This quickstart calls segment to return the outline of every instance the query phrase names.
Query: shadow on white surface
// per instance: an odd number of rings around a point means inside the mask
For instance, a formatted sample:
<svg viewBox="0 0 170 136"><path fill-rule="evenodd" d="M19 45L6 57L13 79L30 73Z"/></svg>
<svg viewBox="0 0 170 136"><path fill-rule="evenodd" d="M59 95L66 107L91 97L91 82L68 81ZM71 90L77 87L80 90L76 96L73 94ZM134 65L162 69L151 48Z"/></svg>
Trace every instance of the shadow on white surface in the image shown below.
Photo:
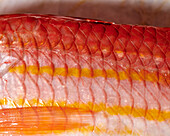
<svg viewBox="0 0 170 136"><path fill-rule="evenodd" d="M13 3L9 4L8 0L6 0L6 5L4 1L5 0L0 0L0 3L3 2L3 6L1 3L0 9L0 13L3 14L29 13L44 14L52 14L57 15L70 16L88 18L110 21L121 24L136 24L149 25L165 27L169 27L170 25L170 8L168 8L169 4L169 2L166 3L165 1L161 3L156 2L156 3L147 2L143 3L135 0L127 0L130 2L124 1L124 2L120 0L110 0L103 2L105 1L99 0L72 0L68 1L64 0L63 1L57 0L32 0L28 1L24 0L17 0ZM150 1L148 0L143 0L146 1Z"/></svg>

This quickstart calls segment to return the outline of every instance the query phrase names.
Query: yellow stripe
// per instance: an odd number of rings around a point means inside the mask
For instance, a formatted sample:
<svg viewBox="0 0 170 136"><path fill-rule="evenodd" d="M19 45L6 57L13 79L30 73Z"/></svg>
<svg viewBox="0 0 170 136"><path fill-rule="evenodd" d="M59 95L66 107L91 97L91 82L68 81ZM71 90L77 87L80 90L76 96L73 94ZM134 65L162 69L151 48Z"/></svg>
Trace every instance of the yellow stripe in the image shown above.
<svg viewBox="0 0 170 136"><path fill-rule="evenodd" d="M142 80L154 82L158 82L164 84L165 84L165 80L164 82L165 75L161 74L160 76L159 74L159 82L157 76L157 72L150 72L150 73L145 71L145 73L144 74L144 70L142 70L139 72L137 72L133 70L129 73L129 69L125 70L127 71L122 71L118 72L114 70L108 68L104 74L104 71L100 69L94 69L92 75L92 71L90 69L86 68L81 69L81 76L80 74L80 70L77 68L68 68L68 70L67 72L65 68L55 68L53 74L53 70L50 66L46 66L40 67L39 71L37 66L27 66L25 71L25 67L21 65L22 66L17 66L10 69L9 72L16 72L22 74L24 74L24 72L28 72L32 74L39 75L45 73L50 74L48 75L60 76L64 76L85 77L90 78L103 77L107 76L107 78L114 78L118 79L123 80L131 78L133 80L137 80L142 81ZM169 84L170 81L169 75L166 75L166 79ZM145 75L145 78L144 76Z"/></svg>
<svg viewBox="0 0 170 136"><path fill-rule="evenodd" d="M144 134L144 131L137 129L139 130L133 130L127 127L126 126L118 129L118 128L113 129L115 130L109 130L105 127L97 125L94 127L95 126L82 127L79 129L76 130L86 135L90 135L87 133L92 132L93 132L99 135L102 134L107 134L111 136L114 135L119 135L119 136L121 135L126 136L124 135L136 136L140 136ZM69 132L68 130L67 132Z"/></svg>
<svg viewBox="0 0 170 136"><path fill-rule="evenodd" d="M23 101L23 99L21 97L19 100L19 98L15 100L15 104L16 104L19 106L30 107L30 105L32 106L52 106L52 102L53 104L53 106L59 106L64 107L66 106L72 108L80 108L86 110L90 110L96 112L104 111L110 115L121 115L123 116L130 115L135 118L139 117L143 117L147 120L155 120L160 122L164 121L168 121L170 124L170 111L160 111L156 109L148 109L146 113L145 109L139 108L133 108L133 110L131 106L118 106L118 105L107 107L106 106L104 103L96 104L94 104L91 102L85 104L81 103L75 102L72 104L67 104L67 106L65 101L59 102L54 102L51 100L47 101L43 103L42 104L39 100L39 104L37 100L38 99L35 99L29 100L29 104L25 102L25 103ZM0 105L7 105L11 107L11 108L15 108L15 106L13 100L6 98L2 99L0 99ZM38 103L38 105L36 104Z"/></svg>

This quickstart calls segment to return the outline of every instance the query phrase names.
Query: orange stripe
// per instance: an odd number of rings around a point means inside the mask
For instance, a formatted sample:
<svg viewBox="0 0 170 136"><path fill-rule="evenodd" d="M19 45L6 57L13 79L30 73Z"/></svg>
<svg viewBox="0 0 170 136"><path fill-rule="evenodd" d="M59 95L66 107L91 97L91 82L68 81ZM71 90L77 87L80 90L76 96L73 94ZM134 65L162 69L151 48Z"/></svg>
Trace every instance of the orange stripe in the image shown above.
<svg viewBox="0 0 170 136"><path fill-rule="evenodd" d="M118 130L117 129L113 130L109 130L103 126L101 125L93 126L87 123L83 123L84 120L85 120L88 121L89 119L92 120L92 117L91 112L80 109L65 107L61 108L57 107L24 107L26 108L10 109L6 109L0 110L0 133L2 134L6 134L7 133L11 135L14 134L29 135L44 134L51 134L52 132L56 134L59 134L65 131L70 132L78 131L84 134L88 134L90 132L94 132L97 134L106 133L112 135L116 134L123 135L130 135L128 134L138 135L142 134L142 130L137 130L133 131L129 128L125 126ZM84 116L84 119L80 121L80 117Z"/></svg>
<svg viewBox="0 0 170 136"><path fill-rule="evenodd" d="M117 129L112 130L108 130L107 128L100 126L96 126L94 129L94 126L90 126L86 127L82 127L80 131L81 132L84 134L88 135L88 132L94 132L99 135L102 133L107 134L111 136L115 136L119 135L118 136L122 135L123 136L127 135L134 136L139 136L144 135L144 132L143 131L139 129L137 130L133 130L127 127L127 126Z"/></svg>
<svg viewBox="0 0 170 136"><path fill-rule="evenodd" d="M165 74L160 74L158 80L157 73L158 72L149 72L142 70L139 72L137 72L133 70L132 69L130 73L128 73L129 69L125 70L127 71L122 71L118 72L114 70L110 69L107 69L106 72L108 78L114 78L118 79L123 80L131 78L133 80L137 80L141 81L146 80L144 81L158 82L162 84L167 85L166 81L168 82L169 84L170 80L170 76ZM27 66L26 70L25 71L25 67L21 65L22 66L16 66L10 69L9 71L12 72L16 72L22 74L26 71L32 74L38 75L41 74L46 73L50 75L52 75L53 74L53 70L50 66L46 66L40 67L40 69L38 72L38 67L36 66ZM86 68L81 69L81 75L79 75L79 69L77 68L68 68L68 71L67 76L72 76L77 77L81 76L82 77L93 78L98 77L104 77L106 76L102 69L94 69L93 72L93 77L91 75L91 70ZM54 76L65 76L66 74L66 69L64 68L55 68L54 73ZM144 76L145 74L145 78ZM166 80L165 79L166 77Z"/></svg>
<svg viewBox="0 0 170 136"><path fill-rule="evenodd" d="M62 132L66 130L70 130L81 127L84 127L90 124L85 123L84 124L80 118L80 116L86 118L86 120L91 120L92 115L90 111L85 111L80 109L65 107L61 109L62 108L56 107L26 107L22 108L6 109L0 110L0 133L4 133L8 132L11 134L19 133L28 134L39 134L50 133L54 131Z"/></svg>
<svg viewBox="0 0 170 136"><path fill-rule="evenodd" d="M160 122L165 121L170 121L170 111L160 111L156 109L148 109L146 113L145 109L139 108L135 108L134 106L133 110L131 106L120 106L116 105L108 107L103 103L98 104L94 104L91 102L90 102L86 104L75 102L72 104L67 104L67 107L70 108L80 108L86 111L87 110L89 110L95 112L99 112L104 111L110 115L121 115L123 116L130 115L135 118L139 117L143 117L147 120L156 120ZM51 106L52 102L52 100L46 102L44 106L44 103L38 103L37 100L38 99L32 99L34 100L29 100L29 104L30 104L33 106L42 106L42 107L47 106ZM0 99L0 105L7 105L10 107L16 108L14 107L16 106L12 104L15 103L11 100L6 98L2 99ZM25 102L23 106L23 99L19 99L14 102L17 104L17 105L27 107L31 107L26 103ZM62 101L64 102L54 102L53 105L59 107L59 106L64 108L66 106L66 102Z"/></svg>

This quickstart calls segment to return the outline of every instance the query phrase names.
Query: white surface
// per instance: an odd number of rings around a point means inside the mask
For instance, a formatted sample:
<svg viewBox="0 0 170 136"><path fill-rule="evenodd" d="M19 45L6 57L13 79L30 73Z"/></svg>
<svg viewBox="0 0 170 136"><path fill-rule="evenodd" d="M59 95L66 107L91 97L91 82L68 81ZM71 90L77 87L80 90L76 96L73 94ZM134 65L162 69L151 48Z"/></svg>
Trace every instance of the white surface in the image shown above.
<svg viewBox="0 0 170 136"><path fill-rule="evenodd" d="M116 23L127 24L137 24L152 25L156 26L169 27L170 25L170 0L0 0L0 14L23 13L32 13L51 14L69 16L73 16L87 18L98 19L108 21L112 21Z"/></svg>

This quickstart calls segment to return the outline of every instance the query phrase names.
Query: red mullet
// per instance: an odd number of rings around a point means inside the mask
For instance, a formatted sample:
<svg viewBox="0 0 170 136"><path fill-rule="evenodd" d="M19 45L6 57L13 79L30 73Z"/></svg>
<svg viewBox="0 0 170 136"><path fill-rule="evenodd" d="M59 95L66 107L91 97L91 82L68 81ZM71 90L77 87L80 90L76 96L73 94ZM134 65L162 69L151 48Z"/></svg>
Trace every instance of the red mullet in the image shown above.
<svg viewBox="0 0 170 136"><path fill-rule="evenodd" d="M170 28L161 28L149 26L129 25L122 25L106 22L87 19L83 19L46 15L39 15L25 14L23 15L8 15L0 16L0 119L0 134L5 135L104 135L130 135L161 136L170 136Z"/></svg>

